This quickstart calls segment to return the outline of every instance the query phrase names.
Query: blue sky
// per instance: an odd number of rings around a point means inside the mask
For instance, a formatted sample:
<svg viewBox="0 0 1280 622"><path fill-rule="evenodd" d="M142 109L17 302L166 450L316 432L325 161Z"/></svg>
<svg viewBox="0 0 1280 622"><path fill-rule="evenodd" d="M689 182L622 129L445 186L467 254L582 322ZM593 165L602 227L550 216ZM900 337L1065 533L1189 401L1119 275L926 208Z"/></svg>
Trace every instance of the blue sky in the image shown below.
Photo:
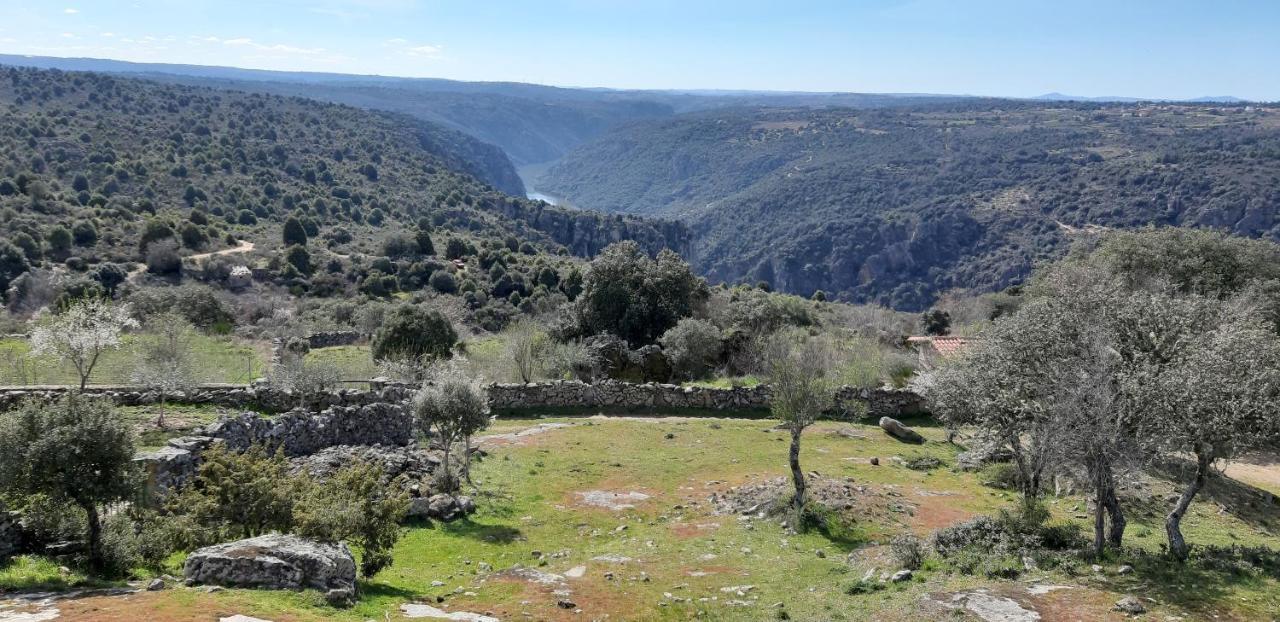
<svg viewBox="0 0 1280 622"><path fill-rule="evenodd" d="M1181 98L1218 94L1280 101L1280 1L1269 0L423 0L0 0L0 52L263 68L627 88L695 88L944 93L1029 96L1055 91L1073 94Z"/></svg>

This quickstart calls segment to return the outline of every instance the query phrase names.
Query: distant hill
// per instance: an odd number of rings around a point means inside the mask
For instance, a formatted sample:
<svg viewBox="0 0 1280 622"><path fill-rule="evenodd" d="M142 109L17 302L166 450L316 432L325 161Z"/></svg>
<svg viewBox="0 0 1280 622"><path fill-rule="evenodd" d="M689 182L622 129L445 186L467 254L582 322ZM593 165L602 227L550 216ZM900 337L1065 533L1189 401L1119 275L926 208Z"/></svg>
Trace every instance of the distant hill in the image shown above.
<svg viewBox="0 0 1280 622"><path fill-rule="evenodd" d="M1163 101L1179 103L1213 103L1230 104L1247 103L1247 100L1232 96L1207 96L1183 100L1174 100L1111 96L1075 96L1054 92L1031 98L1037 100L1106 103L1134 103L1148 101Z"/></svg>
<svg viewBox="0 0 1280 622"><path fill-rule="evenodd" d="M1036 263L1059 255L1075 237L1100 228L1181 225L1221 228L1242 235L1280 237L1280 107L1150 106L1002 100L965 100L905 108L857 109L723 109L634 123L574 150L549 170L539 188L583 207L633 214L678 217L694 231L694 267L718 281L767 281L780 290L805 295L821 290L847 300L876 302L907 310L925 309L940 292L953 288L999 289L1020 281Z"/></svg>
<svg viewBox="0 0 1280 622"><path fill-rule="evenodd" d="M513 238L530 242L546 252L591 255L618 239L635 239L652 252L668 247L685 251L686 233L683 225L556 208L501 192L503 182L520 183L511 164L498 149L453 130L406 116L298 98L168 84L98 73L63 72L0 66L0 240L20 242L32 259L75 260L75 270L104 261L141 261L145 224L155 217L182 234L185 249L222 248L236 239L280 240L274 232L291 215L307 222L315 235L362 233L373 238L407 230L424 217L445 230L492 239ZM74 249L49 236L59 228L77 233Z"/></svg>
<svg viewBox="0 0 1280 622"><path fill-rule="evenodd" d="M468 82L438 79L255 70L234 68L154 63L135 63L113 60L0 55L0 63L43 68L141 75L154 80L305 97L375 109L400 112L458 130L501 148L517 166L554 161L576 146L632 121L667 117L684 112L734 106L827 107L892 107L960 98L953 96L898 94L820 93L748 91L682 91L567 88L508 82ZM494 184L515 194L511 179Z"/></svg>

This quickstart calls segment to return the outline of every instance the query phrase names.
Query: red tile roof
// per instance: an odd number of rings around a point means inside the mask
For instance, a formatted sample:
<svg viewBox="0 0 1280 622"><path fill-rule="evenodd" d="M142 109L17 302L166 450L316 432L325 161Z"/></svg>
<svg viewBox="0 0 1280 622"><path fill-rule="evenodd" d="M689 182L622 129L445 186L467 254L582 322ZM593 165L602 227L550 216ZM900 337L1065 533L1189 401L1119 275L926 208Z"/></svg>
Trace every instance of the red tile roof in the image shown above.
<svg viewBox="0 0 1280 622"><path fill-rule="evenodd" d="M975 341L975 339L962 337L950 336L917 336L908 338L908 342L920 346L929 346L941 356L944 358L954 356L962 352L967 346Z"/></svg>

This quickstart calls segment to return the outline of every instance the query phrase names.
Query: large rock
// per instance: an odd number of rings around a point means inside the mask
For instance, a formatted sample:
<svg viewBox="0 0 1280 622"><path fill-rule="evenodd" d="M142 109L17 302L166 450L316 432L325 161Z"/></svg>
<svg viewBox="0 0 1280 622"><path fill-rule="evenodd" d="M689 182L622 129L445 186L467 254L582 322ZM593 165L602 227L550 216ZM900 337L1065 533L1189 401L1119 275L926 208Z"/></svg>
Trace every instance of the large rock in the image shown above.
<svg viewBox="0 0 1280 622"><path fill-rule="evenodd" d="M436 520L447 522L462 518L474 512L476 508L473 500L467 496L454 496L447 494L441 493L427 497L413 497L411 501L407 516L413 518Z"/></svg>
<svg viewBox="0 0 1280 622"><path fill-rule="evenodd" d="M1010 462L1013 458L1012 451L989 435L983 435L974 438L968 445L967 449L956 456L956 465L960 470L969 471L979 470L992 463Z"/></svg>
<svg viewBox="0 0 1280 622"><path fill-rule="evenodd" d="M20 551L22 547L22 531L17 514L9 512L0 504L0 564L10 557Z"/></svg>
<svg viewBox="0 0 1280 622"><path fill-rule="evenodd" d="M291 535L272 534L203 548L191 553L185 562L184 577L189 584L211 584L232 587L283 589L354 590L356 575L355 561L349 549L343 544L320 543Z"/></svg>
<svg viewBox="0 0 1280 622"><path fill-rule="evenodd" d="M887 433L897 439L906 442L919 444L924 442L924 438L918 433L895 419L886 416L879 419L879 426Z"/></svg>

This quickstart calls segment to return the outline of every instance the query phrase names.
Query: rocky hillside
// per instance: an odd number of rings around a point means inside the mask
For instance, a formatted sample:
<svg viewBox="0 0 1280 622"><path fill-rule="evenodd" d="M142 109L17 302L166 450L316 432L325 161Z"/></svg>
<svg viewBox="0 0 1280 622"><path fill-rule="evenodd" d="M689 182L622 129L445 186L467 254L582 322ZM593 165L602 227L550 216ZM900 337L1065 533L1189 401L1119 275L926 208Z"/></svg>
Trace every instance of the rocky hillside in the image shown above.
<svg viewBox="0 0 1280 622"><path fill-rule="evenodd" d="M573 151L549 171L539 188L584 207L623 213L672 216L689 223L695 235L694 265L715 281L767 281L780 290L806 295L820 289L846 300L877 302L908 310L928 307L939 292L953 288L998 289L1020 281L1035 263L1062 253L1075 235L1097 228L1172 225L1214 227L1249 236L1280 237L1280 109L1241 106L1043 103L975 100L901 109L750 109L716 110L630 125Z"/></svg>

